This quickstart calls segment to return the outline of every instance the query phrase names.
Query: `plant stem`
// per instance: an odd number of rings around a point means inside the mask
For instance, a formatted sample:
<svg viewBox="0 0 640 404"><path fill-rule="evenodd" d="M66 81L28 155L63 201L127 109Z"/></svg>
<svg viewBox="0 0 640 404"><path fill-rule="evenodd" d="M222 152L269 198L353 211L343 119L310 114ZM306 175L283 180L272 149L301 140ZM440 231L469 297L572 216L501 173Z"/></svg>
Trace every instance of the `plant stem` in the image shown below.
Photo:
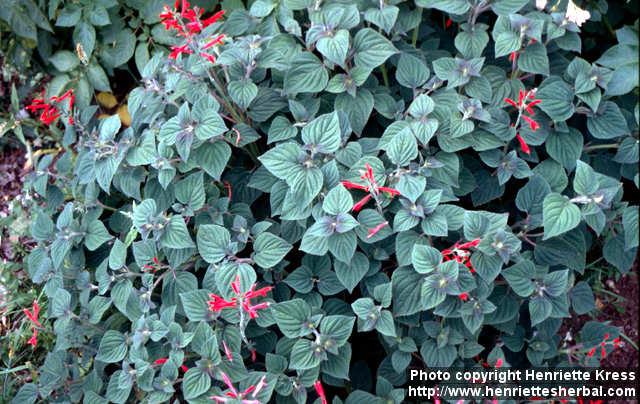
<svg viewBox="0 0 640 404"><path fill-rule="evenodd" d="M413 47L416 48L417 46L417 42L419 34L420 27L422 19L423 9L422 7L418 7L419 20L418 24L414 29L412 35L412 40L411 42Z"/></svg>
<svg viewBox="0 0 640 404"><path fill-rule="evenodd" d="M389 80L387 70L385 64L381 64L383 65L380 65L380 70L382 74L383 78L383 81L386 88L389 88Z"/></svg>
<svg viewBox="0 0 640 404"><path fill-rule="evenodd" d="M619 148L619 144L617 143L612 143L610 144L601 144L589 146L585 146L583 149L583 152L586 152L594 150L607 149L611 149L609 148L615 149Z"/></svg>

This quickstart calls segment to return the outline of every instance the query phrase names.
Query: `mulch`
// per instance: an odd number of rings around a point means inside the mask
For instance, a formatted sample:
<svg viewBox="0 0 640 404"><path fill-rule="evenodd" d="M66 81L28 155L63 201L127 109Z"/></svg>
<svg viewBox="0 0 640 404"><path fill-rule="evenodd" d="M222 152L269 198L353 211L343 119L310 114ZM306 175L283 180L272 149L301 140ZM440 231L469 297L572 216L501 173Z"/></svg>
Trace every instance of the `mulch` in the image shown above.
<svg viewBox="0 0 640 404"><path fill-rule="evenodd" d="M10 203L21 194L23 183L23 179L26 174L24 169L25 159L25 154L23 150L3 148L0 152L0 217L6 217L10 215ZM3 234L0 234L0 260L11 260L13 257L12 245L17 240L12 240L7 233L7 229L3 229Z"/></svg>

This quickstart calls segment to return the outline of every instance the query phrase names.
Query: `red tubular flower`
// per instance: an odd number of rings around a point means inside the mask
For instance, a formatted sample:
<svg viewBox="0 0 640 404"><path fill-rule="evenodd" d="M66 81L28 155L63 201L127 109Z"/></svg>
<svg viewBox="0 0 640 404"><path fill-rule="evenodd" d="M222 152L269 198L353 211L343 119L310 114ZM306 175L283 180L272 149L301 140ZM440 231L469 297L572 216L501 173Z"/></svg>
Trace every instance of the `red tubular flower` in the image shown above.
<svg viewBox="0 0 640 404"><path fill-rule="evenodd" d="M225 341L223 339L223 347L225 354L226 358L231 362L233 361L233 356L231 351Z"/></svg>
<svg viewBox="0 0 640 404"><path fill-rule="evenodd" d="M372 195L370 194L368 194L364 197L352 207L352 211L355 212L359 212L366 204L372 197Z"/></svg>
<svg viewBox="0 0 640 404"><path fill-rule="evenodd" d="M38 327L42 327L42 326L38 319L39 315L40 308L37 301L35 300L34 299L32 306L32 310L30 311L29 309L25 308L24 307L23 312L28 319L36 326Z"/></svg>
<svg viewBox="0 0 640 404"><path fill-rule="evenodd" d="M222 44L222 43L224 39L224 35L222 33L215 38L205 44L202 48L204 50L208 49L216 45Z"/></svg>
<svg viewBox="0 0 640 404"><path fill-rule="evenodd" d="M517 139L520 145L520 147L523 153L525 153L529 155L531 152L531 151L528 145L522 137L517 133L516 135L516 139Z"/></svg>
<svg viewBox="0 0 640 404"><path fill-rule="evenodd" d="M344 180L345 181L341 181L341 183L345 188L350 189L355 189L367 191L369 190L369 187L355 183L354 183L350 181Z"/></svg>
<svg viewBox="0 0 640 404"><path fill-rule="evenodd" d="M210 294L211 299L208 303L210 310L215 312L223 310L228 308L232 308L236 306L236 298L232 298L229 302L223 298L219 296L214 294Z"/></svg>
<svg viewBox="0 0 640 404"><path fill-rule="evenodd" d="M464 302L468 301L469 297L468 293L464 292L458 296L460 300Z"/></svg>
<svg viewBox="0 0 640 404"><path fill-rule="evenodd" d="M384 221L373 228L368 230L368 232L367 239L371 238L376 234L382 229L389 224L388 223L387 221Z"/></svg>
<svg viewBox="0 0 640 404"><path fill-rule="evenodd" d="M536 121L529 117L525 115L522 115L522 117L529 125L532 131L536 132L538 128L539 129L540 126Z"/></svg>
<svg viewBox="0 0 640 404"><path fill-rule="evenodd" d="M42 328L42 326L38 319L40 310L37 300L34 300L32 306L32 310L30 311L26 308L23 309L23 312L32 324L32 335L26 344L32 345L33 348L36 348L37 344L38 328Z"/></svg>
<svg viewBox="0 0 640 404"><path fill-rule="evenodd" d="M450 18L448 18L445 23L445 28L447 29L451 27L453 23L452 19Z"/></svg>
<svg viewBox="0 0 640 404"><path fill-rule="evenodd" d="M316 392L321 400L321 404L327 404L328 402L323 386L320 380L317 380L314 384L314 388Z"/></svg>
<svg viewBox="0 0 640 404"><path fill-rule="evenodd" d="M503 364L503 362L502 358L498 358L495 364L495 368L501 368Z"/></svg>
<svg viewBox="0 0 640 404"><path fill-rule="evenodd" d="M168 360L168 358L164 357L166 358L160 358L154 361L154 364L157 365L161 365L165 364ZM180 370L184 372L186 372L188 371L188 367L184 364L180 366Z"/></svg>
<svg viewBox="0 0 640 404"><path fill-rule="evenodd" d="M171 48L171 52L169 56L170 59L177 59L178 56L182 54L192 54L193 52L189 47L188 43L185 44L180 46L174 46Z"/></svg>
<svg viewBox="0 0 640 404"><path fill-rule="evenodd" d="M257 351L254 349L250 349L250 353L252 362L256 362L257 358Z"/></svg>
<svg viewBox="0 0 640 404"><path fill-rule="evenodd" d="M46 125L50 125L58 119L62 115L53 103L60 103L65 100L69 100L69 106L68 104L69 114L68 121L70 124L74 124L73 117L73 108L75 100L75 96L72 89L70 89L60 96L51 96L47 102L43 98L34 99L30 105L26 106L27 110L32 113L42 110L39 120Z"/></svg>
<svg viewBox="0 0 640 404"><path fill-rule="evenodd" d="M504 100L505 102L509 104L515 108L518 108L518 106L516 102L510 98L508 97L507 96Z"/></svg>
<svg viewBox="0 0 640 404"><path fill-rule="evenodd" d="M596 347L592 348L592 349L588 351L587 355L588 357L592 357L595 353L596 349Z"/></svg>
<svg viewBox="0 0 640 404"><path fill-rule="evenodd" d="M385 192L391 196L391 197L395 196L400 195L400 192L397 190L391 188L385 187L379 187L378 190L384 192Z"/></svg>
<svg viewBox="0 0 640 404"><path fill-rule="evenodd" d="M236 295L237 296L227 300L215 294L210 294L211 300L208 301L209 310L216 312L226 309L239 307L249 315L252 320L258 317L258 311L268 308L270 304L269 302L264 302L256 304L252 304L251 299L258 297L266 297L268 292L272 290L271 286L261 288L256 290L256 284L252 285L249 291L242 293L240 289L240 278L236 276L236 280L231 283L231 287Z"/></svg>
<svg viewBox="0 0 640 404"><path fill-rule="evenodd" d="M202 19L202 23L203 27L207 27L212 24L218 21L222 18L224 14L224 10L222 10L217 12L213 15L203 20Z"/></svg>
<svg viewBox="0 0 640 404"><path fill-rule="evenodd" d="M513 52L511 52L509 56L509 61L514 62L516 61L519 56L519 52L515 51Z"/></svg>

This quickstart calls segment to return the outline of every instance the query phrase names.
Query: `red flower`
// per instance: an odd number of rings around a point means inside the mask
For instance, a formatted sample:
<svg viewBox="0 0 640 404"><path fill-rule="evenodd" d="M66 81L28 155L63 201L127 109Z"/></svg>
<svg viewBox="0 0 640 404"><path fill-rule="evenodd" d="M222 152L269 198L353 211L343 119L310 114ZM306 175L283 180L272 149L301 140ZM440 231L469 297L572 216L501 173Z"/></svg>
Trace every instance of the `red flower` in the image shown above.
<svg viewBox="0 0 640 404"><path fill-rule="evenodd" d="M240 401L243 404L260 404L260 401L256 399L257 396L262 389L267 385L266 380L266 376L263 376L257 384L250 386L242 392L240 392L235 388L228 375L221 371L220 375L228 389L224 396L214 396L210 398L219 403L225 403L229 401L229 398ZM250 400L246 398L250 396Z"/></svg>
<svg viewBox="0 0 640 404"><path fill-rule="evenodd" d="M222 43L224 39L224 34L220 34L215 38L205 44L202 48L204 50L205 50L214 46Z"/></svg>
<svg viewBox="0 0 640 404"><path fill-rule="evenodd" d="M154 361L154 364L157 365L161 365L165 364L168 360L168 358L164 357L166 358L160 358ZM183 372L187 372L188 368L187 366L183 364L180 368Z"/></svg>
<svg viewBox="0 0 640 404"><path fill-rule="evenodd" d="M212 16L206 19L202 20L203 27L207 27L212 24L218 21L222 18L224 14L224 10L221 10L216 13Z"/></svg>
<svg viewBox="0 0 640 404"><path fill-rule="evenodd" d="M328 402L323 386L320 380L317 380L314 384L314 388L316 392L321 400L321 404L327 404Z"/></svg>
<svg viewBox="0 0 640 404"><path fill-rule="evenodd" d="M38 328L42 328L42 326L38 319L40 310L37 300L34 300L32 306L32 311L24 307L23 312L28 319L29 319L32 324L32 335L27 343L35 348L36 348L37 342Z"/></svg>
<svg viewBox="0 0 640 404"><path fill-rule="evenodd" d="M227 301L223 298L215 294L210 294L211 300L208 301L209 308L211 311L218 312L225 309L239 307L247 313L248 313L251 319L258 317L258 311L269 307L270 303L268 302L253 304L251 300L257 297L266 297L267 293L272 290L271 286L261 288L256 290L256 284L252 285L249 291L242 293L240 289L240 281L239 276L230 284L236 296Z"/></svg>
<svg viewBox="0 0 640 404"><path fill-rule="evenodd" d="M509 56L509 61L514 62L516 61L519 56L519 52L515 51L513 52L511 52Z"/></svg>
<svg viewBox="0 0 640 404"><path fill-rule="evenodd" d="M522 116L522 117L529 125L531 129L531 130L535 132L540 127L538 123L536 121L529 117L525 115Z"/></svg>
<svg viewBox="0 0 640 404"><path fill-rule="evenodd" d="M214 55L203 52L200 52L200 56L202 57L211 63L215 63L216 59L216 58Z"/></svg>
<svg viewBox="0 0 640 404"><path fill-rule="evenodd" d="M445 28L447 29L451 27L453 23L452 19L450 18L448 18L445 23Z"/></svg>
<svg viewBox="0 0 640 404"><path fill-rule="evenodd" d="M65 100L69 99L69 106L68 104L69 114L68 122L72 124L74 123L73 118L73 107L75 100L75 96L72 89L70 89L60 96L53 96L49 98L49 100L45 102L44 98L37 98L33 100L31 104L26 106L27 110L32 113L42 110L39 120L46 125L50 125L62 115L53 103L60 103Z"/></svg>
<svg viewBox="0 0 640 404"><path fill-rule="evenodd" d="M468 293L464 292L458 296L460 300L464 302L468 301L469 297Z"/></svg>
<svg viewBox="0 0 640 404"><path fill-rule="evenodd" d="M495 368L501 368L503 364L503 362L502 358L498 358L495 364Z"/></svg>
<svg viewBox="0 0 640 404"><path fill-rule="evenodd" d="M444 261L455 260L459 263L464 265L473 273L475 273L475 270L472 265L470 259L471 253L468 249L474 248L478 246L481 240L479 239L474 239L474 240L464 243L457 242L451 247L442 251L441 253Z"/></svg>
<svg viewBox="0 0 640 404"><path fill-rule="evenodd" d="M520 145L521 151L529 155L531 152L531 151L528 145L522 137L517 133L516 134L516 138L518 141Z"/></svg>
<svg viewBox="0 0 640 404"><path fill-rule="evenodd" d="M350 181L344 180L340 182L345 188L350 189L354 189L363 190L368 192L370 187L354 183Z"/></svg>
<svg viewBox="0 0 640 404"><path fill-rule="evenodd" d="M225 354L225 355L229 362L232 362L233 360L232 352L231 351L225 341L223 339L223 347Z"/></svg>
<svg viewBox="0 0 640 404"><path fill-rule="evenodd" d="M364 197L353 206L352 211L356 212L360 211L372 197L380 195L380 193L385 193L392 198L401 194L398 190L389 187L379 186L374 176L372 167L367 163L365 163L365 170L360 178L368 183L366 185L360 184L345 180L341 181L341 184L348 189L354 189L369 192L369 194Z"/></svg>
<svg viewBox="0 0 640 404"><path fill-rule="evenodd" d="M184 53L185 54L191 54L194 52L189 48L189 44L185 43L184 45L178 46L174 46L170 49L172 50L169 56L170 59L177 59L178 56Z"/></svg>
<svg viewBox="0 0 640 404"><path fill-rule="evenodd" d="M352 207L352 211L357 212L359 212L366 204L372 197L372 195L370 194L368 194L358 202Z"/></svg>
<svg viewBox="0 0 640 404"><path fill-rule="evenodd" d="M388 225L388 221L384 221L373 228L368 230L368 232L367 239L371 238L376 234L383 228Z"/></svg>

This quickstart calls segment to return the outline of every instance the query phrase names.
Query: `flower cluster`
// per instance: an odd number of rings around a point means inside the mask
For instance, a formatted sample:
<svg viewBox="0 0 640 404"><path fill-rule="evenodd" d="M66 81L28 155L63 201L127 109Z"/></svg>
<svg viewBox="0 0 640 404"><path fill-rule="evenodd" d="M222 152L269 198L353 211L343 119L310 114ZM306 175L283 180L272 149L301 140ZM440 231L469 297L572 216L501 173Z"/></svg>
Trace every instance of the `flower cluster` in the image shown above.
<svg viewBox="0 0 640 404"><path fill-rule="evenodd" d="M69 124L74 124L73 115L73 107L75 100L75 96L72 89L70 89L60 96L52 96L46 102L44 95L40 98L35 98L30 105L26 106L26 109L33 114L41 111L39 118L40 121L46 125L50 125L60 117L61 113L55 104L59 104L68 99L68 108L69 112L68 119Z"/></svg>
<svg viewBox="0 0 640 404"><path fill-rule="evenodd" d="M243 404L260 404L260 401L256 397L267 385L266 376L263 376L256 385L252 385L240 393L234 386L229 377L226 373L220 372L221 377L228 389L224 396L212 396L211 399L218 403L235 402L239 402Z"/></svg>
<svg viewBox="0 0 640 404"><path fill-rule="evenodd" d="M40 309L38 302L34 299L31 312L28 308L23 308L23 312L28 319L29 319L32 324L32 335L27 343L34 348L37 346L38 329L43 327L42 326L38 319L39 315Z"/></svg>
<svg viewBox="0 0 640 404"><path fill-rule="evenodd" d="M366 181L366 185L356 183L346 180L341 181L341 183L345 188L361 190L369 193L352 206L352 212L358 212L372 199L376 200L379 195L383 193L386 194L392 198L395 196L400 195L400 191L387 187L379 186L374 176L372 167L367 163L365 163L365 169L359 179ZM371 238L383 228L389 224L386 220L373 228L368 230L368 234L367 238Z"/></svg>
<svg viewBox="0 0 640 404"><path fill-rule="evenodd" d="M475 270L470 260L471 253L470 249L477 247L481 240L479 238L473 240L469 242L463 243L457 242L452 246L450 248L446 249L441 252L444 261L455 260L459 263L464 265L471 271L469 272L475 273ZM465 300L462 296L461 294L461 299Z"/></svg>
<svg viewBox="0 0 640 404"><path fill-rule="evenodd" d="M531 117L535 115L533 107L541 103L541 100L535 99L536 89L533 89L526 92L520 88L518 100L517 102L510 98L505 98L504 101L518 110L518 118L516 122L513 126L517 129L520 122L522 120L526 121L529 125L530 129L535 132L541 126ZM527 154L530 154L530 149L528 145L520 135L520 134L516 132L516 137L520 145L522 151Z"/></svg>
<svg viewBox="0 0 640 404"><path fill-rule="evenodd" d="M265 302L254 304L251 300L257 297L266 297L268 292L272 290L273 286L264 287L256 290L256 284L252 285L249 291L242 293L240 287L240 278L236 276L236 280L231 283L232 289L236 296L231 298L230 300L227 300L218 295L212 293L210 296L211 300L208 301L209 309L214 312L218 312L226 309L239 307L250 316L251 320L258 317L258 311L269 307L270 302Z"/></svg>
<svg viewBox="0 0 640 404"><path fill-rule="evenodd" d="M202 19L204 10L195 7L191 8L190 3L186 0L176 0L173 10L165 4L163 12L160 15L160 19L166 30L176 30L178 36L186 38L186 42L181 45L176 45L171 48L170 58L176 60L180 54L190 54L194 53L194 49L198 52L200 56L212 63L216 62L215 55L208 52L208 50L223 42L224 35L220 34L214 37L207 38L202 43L195 39L196 35L200 34L204 29L217 22L225 15L223 10L217 12L208 18Z"/></svg>

